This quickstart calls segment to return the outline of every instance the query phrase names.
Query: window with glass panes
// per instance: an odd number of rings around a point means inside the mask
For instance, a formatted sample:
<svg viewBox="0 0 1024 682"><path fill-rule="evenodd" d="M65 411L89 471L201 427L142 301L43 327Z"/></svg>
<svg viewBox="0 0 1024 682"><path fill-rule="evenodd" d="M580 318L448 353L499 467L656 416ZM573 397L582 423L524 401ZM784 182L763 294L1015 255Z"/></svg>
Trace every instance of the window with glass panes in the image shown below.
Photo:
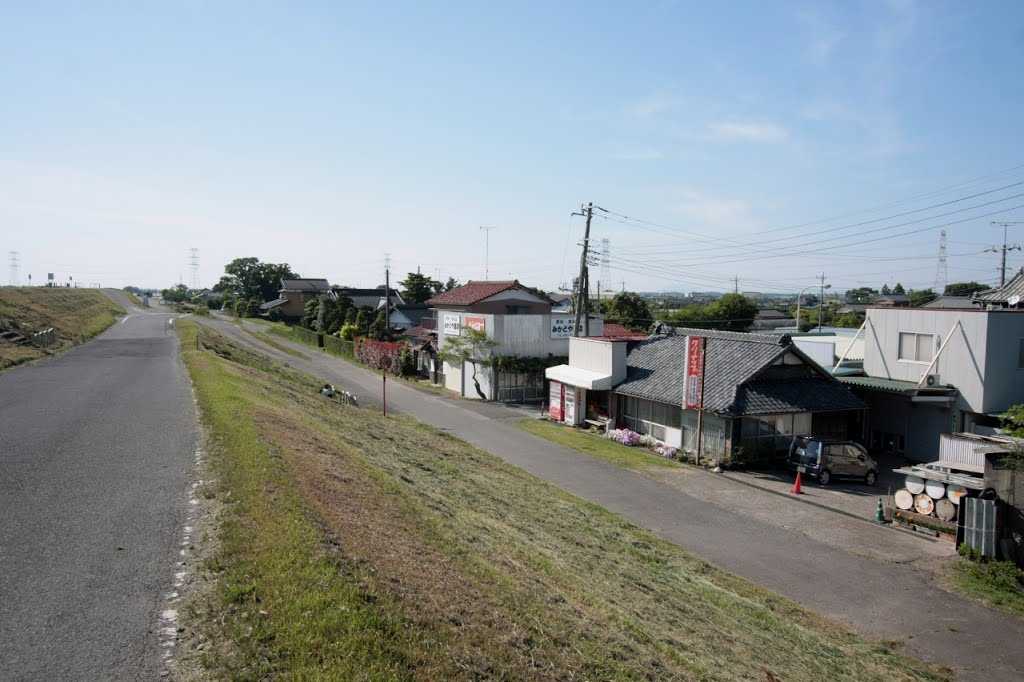
<svg viewBox="0 0 1024 682"><path fill-rule="evenodd" d="M933 358L935 347L935 338L933 334L929 334L909 332L899 332L899 340L898 359L901 360L919 362L930 362Z"/></svg>

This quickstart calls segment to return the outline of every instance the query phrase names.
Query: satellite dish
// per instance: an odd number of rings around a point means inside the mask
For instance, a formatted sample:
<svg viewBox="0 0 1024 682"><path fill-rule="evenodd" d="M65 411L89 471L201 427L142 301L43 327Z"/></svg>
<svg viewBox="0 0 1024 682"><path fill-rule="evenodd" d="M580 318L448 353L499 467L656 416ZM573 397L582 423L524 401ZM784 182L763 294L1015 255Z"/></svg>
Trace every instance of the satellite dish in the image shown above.
<svg viewBox="0 0 1024 682"><path fill-rule="evenodd" d="M1022 297L1018 294L1015 294L1008 299L1008 305L1012 307L1018 305Z"/></svg>

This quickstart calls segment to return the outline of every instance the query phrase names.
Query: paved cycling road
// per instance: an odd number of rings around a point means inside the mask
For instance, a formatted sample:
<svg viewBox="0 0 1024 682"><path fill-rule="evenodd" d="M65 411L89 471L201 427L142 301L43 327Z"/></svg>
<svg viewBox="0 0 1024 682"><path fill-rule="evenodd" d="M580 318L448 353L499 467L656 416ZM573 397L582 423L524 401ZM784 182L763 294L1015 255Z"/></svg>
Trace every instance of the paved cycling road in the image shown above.
<svg viewBox="0 0 1024 682"><path fill-rule="evenodd" d="M196 427L190 387L168 314L131 307L124 295L108 293L131 313L99 337L67 353L0 374L0 678L7 680L159 680L164 667L159 629L164 596L171 589L188 495L188 475L195 461Z"/></svg>

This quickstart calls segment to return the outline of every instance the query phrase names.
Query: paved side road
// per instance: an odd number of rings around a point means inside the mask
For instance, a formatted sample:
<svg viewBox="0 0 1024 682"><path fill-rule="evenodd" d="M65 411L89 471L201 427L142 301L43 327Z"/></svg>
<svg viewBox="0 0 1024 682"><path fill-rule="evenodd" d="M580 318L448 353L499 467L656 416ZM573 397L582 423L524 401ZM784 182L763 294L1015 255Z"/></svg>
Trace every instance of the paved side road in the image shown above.
<svg viewBox="0 0 1024 682"><path fill-rule="evenodd" d="M160 632L164 595L171 590L188 492L187 478L195 458L196 428L189 381L179 356L177 339L167 322L171 316L135 308L124 296L111 295L131 313L99 337L60 356L0 374L0 679L14 680L155 680L164 669Z"/></svg>
<svg viewBox="0 0 1024 682"><path fill-rule="evenodd" d="M1020 680L1024 664L1024 623L988 607L959 597L935 586L931 572L905 565L897 565L850 554L799 532L735 512L519 430L507 422L521 416L499 405L449 399L410 388L397 381L388 381L388 410L407 414L450 432L579 496L592 501L731 571L873 636L905 640L905 650L910 655L949 666L962 680ZM275 358L357 393L363 407L380 401L380 375L293 343L309 360L297 359L259 343L228 322L199 320ZM828 523L828 512L821 511L822 523Z"/></svg>

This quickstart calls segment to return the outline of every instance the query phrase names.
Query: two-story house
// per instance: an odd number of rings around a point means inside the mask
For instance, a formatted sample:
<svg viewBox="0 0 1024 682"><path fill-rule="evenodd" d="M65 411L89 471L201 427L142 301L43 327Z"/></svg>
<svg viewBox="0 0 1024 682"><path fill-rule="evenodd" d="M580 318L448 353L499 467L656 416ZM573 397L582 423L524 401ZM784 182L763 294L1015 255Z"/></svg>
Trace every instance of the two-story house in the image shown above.
<svg viewBox="0 0 1024 682"><path fill-rule="evenodd" d="M864 375L840 378L869 405L868 443L872 448L900 453L914 461L932 461L937 457L941 433L960 432L990 433L999 423L998 415L1014 404L1024 403L1024 310L1000 309L870 308L861 333L864 340Z"/></svg>
<svg viewBox="0 0 1024 682"><path fill-rule="evenodd" d="M572 313L553 313L554 301L546 295L515 280L498 281L472 281L431 298L427 303L431 307L437 334L438 352L443 353L447 343L462 335L467 328L485 331L496 344L490 351L491 356L525 359L538 359L536 363L507 361L505 368L477 367L476 379L487 399L508 402L544 399L543 363L551 358L567 357L574 319ZM473 371L468 362L461 367L443 363L443 382L446 388L468 398L480 398L471 376ZM603 320L591 316L588 332L593 336L602 336Z"/></svg>
<svg viewBox="0 0 1024 682"><path fill-rule="evenodd" d="M297 320L302 316L306 303L323 295L335 297L334 293L326 279L314 278L296 278L294 279L281 279L277 298L259 306L259 312L263 315L269 314L271 310L276 309L280 311L285 319Z"/></svg>

